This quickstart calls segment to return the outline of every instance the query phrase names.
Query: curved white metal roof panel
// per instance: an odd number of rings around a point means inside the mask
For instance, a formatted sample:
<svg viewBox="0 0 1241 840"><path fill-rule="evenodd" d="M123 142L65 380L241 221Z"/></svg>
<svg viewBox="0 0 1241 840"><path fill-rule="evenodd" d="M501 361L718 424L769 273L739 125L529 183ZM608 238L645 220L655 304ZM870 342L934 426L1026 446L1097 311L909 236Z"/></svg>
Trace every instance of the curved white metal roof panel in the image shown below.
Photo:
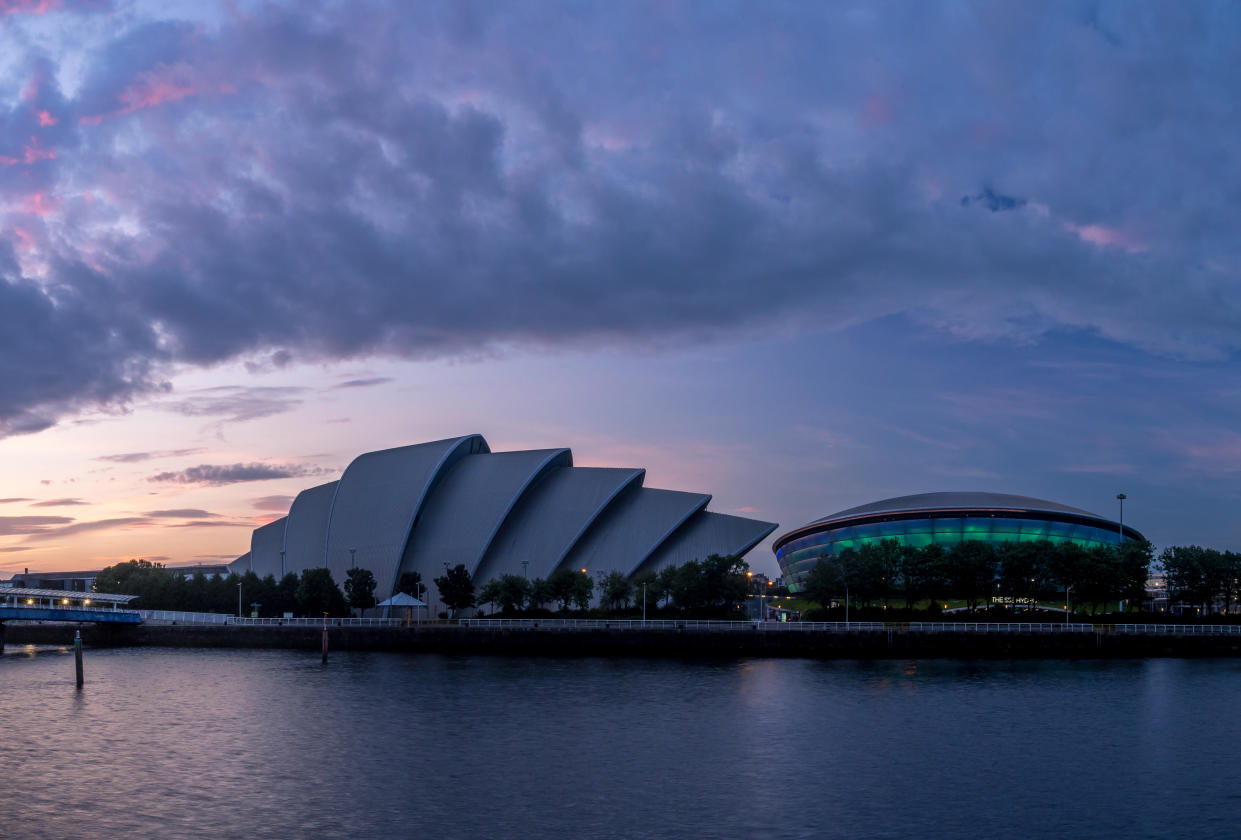
<svg viewBox="0 0 1241 840"><path fill-rule="evenodd" d="M251 570L251 552L247 552L228 564L229 574L235 574L242 575Z"/></svg>
<svg viewBox="0 0 1241 840"><path fill-rule="evenodd" d="M989 508L1067 513L1100 518L1095 514L1076 508L1045 500L1018 495L984 492L939 492L918 494L891 498L844 510L813 521L811 525L860 516L878 514L942 508L947 509Z"/></svg>
<svg viewBox="0 0 1241 840"><path fill-rule="evenodd" d="M251 546L251 568L260 578L270 574L279 578L281 562L280 553L283 549L284 537L287 518L286 516L253 530Z"/></svg>
<svg viewBox="0 0 1241 840"><path fill-rule="evenodd" d="M595 522L574 548L563 564L566 568L585 568L589 573L619 571L630 576L682 523L709 504L711 495L640 487L635 487L618 496Z"/></svg>
<svg viewBox="0 0 1241 840"><path fill-rule="evenodd" d="M534 484L516 506L493 540L476 577L480 583L507 574L527 574L530 579L549 576L611 501L627 487L641 484L645 470L620 468L567 467L552 470L541 480ZM529 561L530 567L523 571L521 560Z"/></svg>
<svg viewBox="0 0 1241 840"><path fill-rule="evenodd" d="M339 481L334 481L302 491L297 495L290 509L285 534L285 571L300 574L304 569L325 567L328 527L333 498Z"/></svg>
<svg viewBox="0 0 1241 840"><path fill-rule="evenodd" d="M688 520L643 563L637 573L657 572L668 566L679 566L691 561L704 559L712 554L742 556L778 527L775 523L705 511L700 511Z"/></svg>
<svg viewBox="0 0 1241 840"><path fill-rule="evenodd" d="M441 475L464 455L489 451L486 442L479 434L374 452L359 456L347 467L336 489L329 520L326 565L336 582L342 586L356 551L356 565L370 569L376 577L376 597L382 599L391 595L400 561L425 499Z"/></svg>
<svg viewBox="0 0 1241 840"><path fill-rule="evenodd" d="M418 571L426 582L441 574L446 561L451 567L462 563L475 576L490 543L515 505L533 481L549 469L565 468L571 465L571 454L568 448L472 455L461 458L446 472L432 495L428 498L409 542L400 568L401 572Z"/></svg>

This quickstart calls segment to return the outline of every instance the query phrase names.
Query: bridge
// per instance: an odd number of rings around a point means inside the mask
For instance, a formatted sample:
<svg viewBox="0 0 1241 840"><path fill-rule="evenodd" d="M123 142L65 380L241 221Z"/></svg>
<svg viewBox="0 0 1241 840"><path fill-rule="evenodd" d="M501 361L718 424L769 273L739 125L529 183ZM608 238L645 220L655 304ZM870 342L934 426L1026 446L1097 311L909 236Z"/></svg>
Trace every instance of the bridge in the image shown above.
<svg viewBox="0 0 1241 840"><path fill-rule="evenodd" d="M4 621L17 620L21 621L88 622L110 624L141 624L142 618L138 611L124 608L138 596L130 595L75 592L59 590L16 588L0 588L0 650L3 646Z"/></svg>

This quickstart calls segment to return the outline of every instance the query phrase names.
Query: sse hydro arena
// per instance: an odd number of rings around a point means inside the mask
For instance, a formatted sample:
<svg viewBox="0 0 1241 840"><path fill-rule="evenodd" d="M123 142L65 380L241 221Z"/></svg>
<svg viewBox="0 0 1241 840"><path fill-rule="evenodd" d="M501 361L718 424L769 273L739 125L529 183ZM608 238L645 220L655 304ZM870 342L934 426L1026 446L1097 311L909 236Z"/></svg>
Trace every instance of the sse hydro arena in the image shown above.
<svg viewBox="0 0 1241 840"><path fill-rule="evenodd" d="M935 542L947 548L970 539L995 544L1047 540L1053 543L1073 542L1084 548L1121 542L1121 524L1083 510L1040 499L1006 494L975 492L948 492L919 494L888 499L840 511L782 535L773 543L774 554L791 591L796 592L807 574L820 559L833 556L844 550L895 538L902 544L921 547ZM1124 538L1143 541L1144 537L1135 528L1123 527Z"/></svg>
<svg viewBox="0 0 1241 840"><path fill-rule="evenodd" d="M477 434L362 454L352 461L338 480L304 490L294 499L287 515L253 531L250 551L229 565L230 572L280 576L326 566L339 585L353 566L369 569L375 577L377 601L392 596L402 573L417 572L437 597L433 581L449 566L464 565L477 585L507 574L545 579L559 569L585 570L598 577L618 570L629 578L716 554L742 556L778 527L772 523L706 511L711 495L644 487L644 468L575 467L569 448L493 453L483 436Z"/></svg>

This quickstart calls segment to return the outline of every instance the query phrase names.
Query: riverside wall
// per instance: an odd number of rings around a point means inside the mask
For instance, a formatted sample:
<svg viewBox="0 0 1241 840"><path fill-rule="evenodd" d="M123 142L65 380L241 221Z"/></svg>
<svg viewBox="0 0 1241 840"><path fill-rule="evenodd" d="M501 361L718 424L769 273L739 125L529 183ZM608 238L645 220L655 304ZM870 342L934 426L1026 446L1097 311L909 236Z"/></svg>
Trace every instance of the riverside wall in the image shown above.
<svg viewBox="0 0 1241 840"><path fill-rule="evenodd" d="M1241 656L1241 635L1118 634L1105 629L1080 633L912 631L899 629L841 631L733 629L692 628L494 628L431 624L407 627L365 626L329 627L330 650L344 650L513 655L675 657L916 658L975 658L979 659L1056 658L1225 657ZM274 648L319 651L322 628L310 626L83 625L50 624L9 624L6 641L9 646L24 644L70 645L77 628L88 646L148 646L198 648Z"/></svg>

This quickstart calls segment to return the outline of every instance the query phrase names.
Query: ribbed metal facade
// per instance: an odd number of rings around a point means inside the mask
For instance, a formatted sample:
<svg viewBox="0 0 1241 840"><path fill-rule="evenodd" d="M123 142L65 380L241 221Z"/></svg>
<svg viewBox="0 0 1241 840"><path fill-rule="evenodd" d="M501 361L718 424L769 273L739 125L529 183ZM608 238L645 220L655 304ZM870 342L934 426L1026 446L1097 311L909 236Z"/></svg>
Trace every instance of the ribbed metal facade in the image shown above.
<svg viewBox="0 0 1241 840"><path fill-rule="evenodd" d="M745 554L777 527L773 523L707 512L710 495L644 488L644 469L574 468L569 449L493 453L481 435L468 436L364 454L350 464L339 481L311 488L297 495L288 516L255 530L250 551L229 566L235 571L280 574L283 551L283 572L299 573L308 568L327 567L341 584L352 565L370 569L376 578L378 599L392 595L402 572L417 571L428 585L449 566L464 564L479 585L507 573L546 578L559 568L574 568L601 575L617 571L629 576L716 554Z"/></svg>

